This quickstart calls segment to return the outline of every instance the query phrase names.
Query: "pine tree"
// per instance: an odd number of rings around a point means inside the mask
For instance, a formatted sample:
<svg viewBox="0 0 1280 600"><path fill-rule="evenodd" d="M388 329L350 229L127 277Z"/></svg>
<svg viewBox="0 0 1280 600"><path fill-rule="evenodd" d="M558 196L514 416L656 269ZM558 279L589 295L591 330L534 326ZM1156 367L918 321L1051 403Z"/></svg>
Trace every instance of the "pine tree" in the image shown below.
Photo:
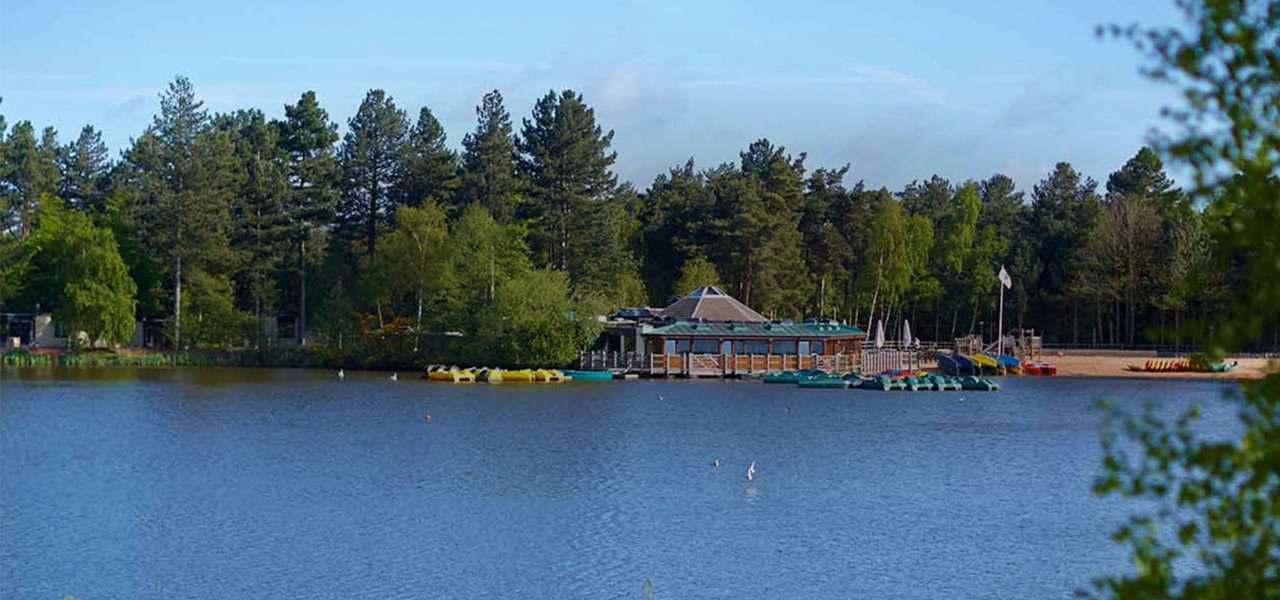
<svg viewBox="0 0 1280 600"><path fill-rule="evenodd" d="M1072 340L1078 341L1078 298L1071 293L1070 282L1098 209L1097 184L1092 179L1083 177L1066 162L1057 163L1053 172L1033 188L1029 235L1039 241L1037 250L1038 262L1042 266L1037 288L1041 316L1055 315L1061 319L1057 323L1065 323L1066 317L1070 317ZM1051 331L1057 330L1055 321L1047 321L1042 325Z"/></svg>
<svg viewBox="0 0 1280 600"><path fill-rule="evenodd" d="M451 206L460 183L458 158L455 152L447 147L444 129L428 108L422 107L416 123L409 134L407 147L403 157L402 174L398 191L399 203L418 207L428 200L433 200L445 206Z"/></svg>
<svg viewBox="0 0 1280 600"><path fill-rule="evenodd" d="M682 265L694 256L710 257L719 246L720 225L716 211L716 198L707 185L707 178L695 169L694 161L690 158L685 164L655 178L644 198L639 215L643 282L650 294L650 301L656 305L665 305L675 292L672 286L681 272Z"/></svg>
<svg viewBox="0 0 1280 600"><path fill-rule="evenodd" d="M569 272L571 282L576 286L582 279L582 266L590 249L586 244L589 232L600 226L592 217L604 214L591 207L610 196L617 186L617 179L610 169L616 159L616 153L609 151L614 132L604 132L595 119L594 110L585 105L581 96L569 89L557 94L550 91L535 104L531 119L525 119L520 146L521 154L520 167L529 184L528 215L533 222L531 233L533 249L540 260L550 267Z"/></svg>
<svg viewBox="0 0 1280 600"><path fill-rule="evenodd" d="M278 144L278 128L269 123L261 111L249 110L219 117L217 126L228 133L234 141L235 153L243 182L231 205L233 245L239 255L240 266L234 279L242 306L251 306L257 325L257 344L261 345L265 339L264 316L274 313L278 296L276 277L288 249L289 235L285 205L290 191L285 177L283 156Z"/></svg>
<svg viewBox="0 0 1280 600"><path fill-rule="evenodd" d="M1179 195L1173 182L1163 170L1163 163L1152 149L1144 146L1117 171L1109 176L1106 186L1108 198L1133 195L1144 196L1156 202L1163 212L1177 200Z"/></svg>
<svg viewBox="0 0 1280 600"><path fill-rule="evenodd" d="M503 105L502 95L495 89L484 96L480 105L476 108L477 126L474 132L465 136L463 142L461 193L462 204L477 203L485 207L499 224L511 223L515 219L519 192L519 183L516 177L516 154L510 117Z"/></svg>
<svg viewBox="0 0 1280 600"><path fill-rule="evenodd" d="M338 196L340 170L334 147L338 139L336 124L331 123L326 112L319 106L314 91L306 91L295 105L285 105L285 121L278 123L280 149L285 155L285 172L290 191L285 200L284 209L290 225L290 235L295 252L292 258L297 269L298 319L297 335L300 343L305 342L308 316L307 289L308 244L312 242L320 228L327 227L333 218Z"/></svg>
<svg viewBox="0 0 1280 600"><path fill-rule="evenodd" d="M340 232L351 242L363 241L367 258L374 258L379 231L393 219L396 199L393 190L400 184L402 159L408 129L405 113L397 108L391 98L382 90L376 89L368 92L357 113L348 123L349 130L344 139L340 154L343 176L342 194L339 199L337 215Z"/></svg>
<svg viewBox="0 0 1280 600"><path fill-rule="evenodd" d="M721 168L712 175L720 219L726 228L724 239L729 248L723 254L731 268L721 274L735 286L739 299L766 314L791 317L804 315L810 284L801 251L803 240L798 224L803 202L802 178L804 157L793 159L785 154L785 148L772 146L766 139L755 141L741 156L741 169L735 169L730 165Z"/></svg>
<svg viewBox="0 0 1280 600"><path fill-rule="evenodd" d="M186 77L178 76L161 96L161 111L141 138L135 141L125 157L138 192L133 209L151 255L165 267L166 275L172 283L173 302L171 340L175 347L183 347L183 286L188 277L199 276L202 281L224 277L232 259L229 243L230 221L229 206L239 182L232 141L226 133L212 130L203 103L196 98L192 84ZM200 287L213 293L224 288L210 284Z"/></svg>
<svg viewBox="0 0 1280 600"><path fill-rule="evenodd" d="M60 191L63 200L76 209L98 212L103 212L106 192L107 176L111 168L106 145L102 142L101 135L92 125L86 125L81 131L77 139L65 148L62 154L62 177Z"/></svg>
<svg viewBox="0 0 1280 600"><path fill-rule="evenodd" d="M38 141L36 137L34 126L28 121L21 121L14 126L5 142L6 166L0 180L0 209L4 213L3 224L7 230L14 231L19 238L25 238L34 231L41 196L57 194L59 178L56 140L51 129L46 129Z"/></svg>

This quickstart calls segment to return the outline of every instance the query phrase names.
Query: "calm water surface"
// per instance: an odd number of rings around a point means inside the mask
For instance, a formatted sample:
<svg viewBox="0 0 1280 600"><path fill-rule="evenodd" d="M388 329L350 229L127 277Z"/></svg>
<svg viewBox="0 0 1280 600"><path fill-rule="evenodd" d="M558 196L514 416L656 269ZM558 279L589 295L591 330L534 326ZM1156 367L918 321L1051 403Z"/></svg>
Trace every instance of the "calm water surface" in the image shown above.
<svg viewBox="0 0 1280 600"><path fill-rule="evenodd" d="M643 598L643 580L652 579L656 598L1067 598L1094 575L1125 568L1125 555L1108 540L1109 530L1132 505L1091 497L1089 487L1098 467L1096 397L1105 396L1136 409L1143 398L1160 398L1171 411L1195 399L1208 403L1206 429L1227 430L1233 412L1217 401L1224 386L1209 382L1008 378L1001 393L845 392L739 382L699 381L457 386L353 372L341 383L328 372L242 369L56 370L3 370L0 385L0 598L486 598ZM750 462L758 464L755 482L744 478Z"/></svg>

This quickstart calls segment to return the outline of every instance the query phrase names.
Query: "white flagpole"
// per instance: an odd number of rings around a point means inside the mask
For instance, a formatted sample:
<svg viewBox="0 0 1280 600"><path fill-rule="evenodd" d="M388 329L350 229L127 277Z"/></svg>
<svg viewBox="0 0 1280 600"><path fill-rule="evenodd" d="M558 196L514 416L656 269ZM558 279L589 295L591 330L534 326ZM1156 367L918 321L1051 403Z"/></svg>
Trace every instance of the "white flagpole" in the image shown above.
<svg viewBox="0 0 1280 600"><path fill-rule="evenodd" d="M998 356L1003 354L1003 302L1005 285L1002 280L998 286L1000 291L999 304L998 329L997 333L998 337Z"/></svg>

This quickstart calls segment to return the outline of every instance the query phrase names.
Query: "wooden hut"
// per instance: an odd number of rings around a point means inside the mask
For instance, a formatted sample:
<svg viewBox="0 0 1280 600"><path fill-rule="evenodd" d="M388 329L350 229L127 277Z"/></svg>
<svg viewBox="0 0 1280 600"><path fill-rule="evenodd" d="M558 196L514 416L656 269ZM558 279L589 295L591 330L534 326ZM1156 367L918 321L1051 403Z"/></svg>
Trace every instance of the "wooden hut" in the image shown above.
<svg viewBox="0 0 1280 600"><path fill-rule="evenodd" d="M782 370L815 368L830 371L855 369L866 334L857 327L833 321L771 321L716 287L706 285L663 309L633 309L622 314L641 315L635 319L619 319L612 324L600 352L583 354L583 368L604 368L662 376L735 376Z"/></svg>

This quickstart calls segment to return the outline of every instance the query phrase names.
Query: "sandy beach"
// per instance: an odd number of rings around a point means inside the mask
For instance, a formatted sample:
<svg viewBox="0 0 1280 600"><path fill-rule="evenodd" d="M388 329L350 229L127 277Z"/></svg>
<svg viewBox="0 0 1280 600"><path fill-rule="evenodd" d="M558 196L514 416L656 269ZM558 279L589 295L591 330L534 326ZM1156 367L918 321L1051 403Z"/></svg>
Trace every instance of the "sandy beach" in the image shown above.
<svg viewBox="0 0 1280 600"><path fill-rule="evenodd" d="M1070 354L1059 356L1046 352L1043 359L1058 366L1058 376L1113 377L1221 379L1246 380L1260 379L1280 366L1277 361L1259 358L1228 359L1228 362L1238 361L1239 367L1231 372L1221 373L1187 372L1153 373L1131 371L1126 368L1130 364L1143 364L1153 358L1140 356L1091 356Z"/></svg>

